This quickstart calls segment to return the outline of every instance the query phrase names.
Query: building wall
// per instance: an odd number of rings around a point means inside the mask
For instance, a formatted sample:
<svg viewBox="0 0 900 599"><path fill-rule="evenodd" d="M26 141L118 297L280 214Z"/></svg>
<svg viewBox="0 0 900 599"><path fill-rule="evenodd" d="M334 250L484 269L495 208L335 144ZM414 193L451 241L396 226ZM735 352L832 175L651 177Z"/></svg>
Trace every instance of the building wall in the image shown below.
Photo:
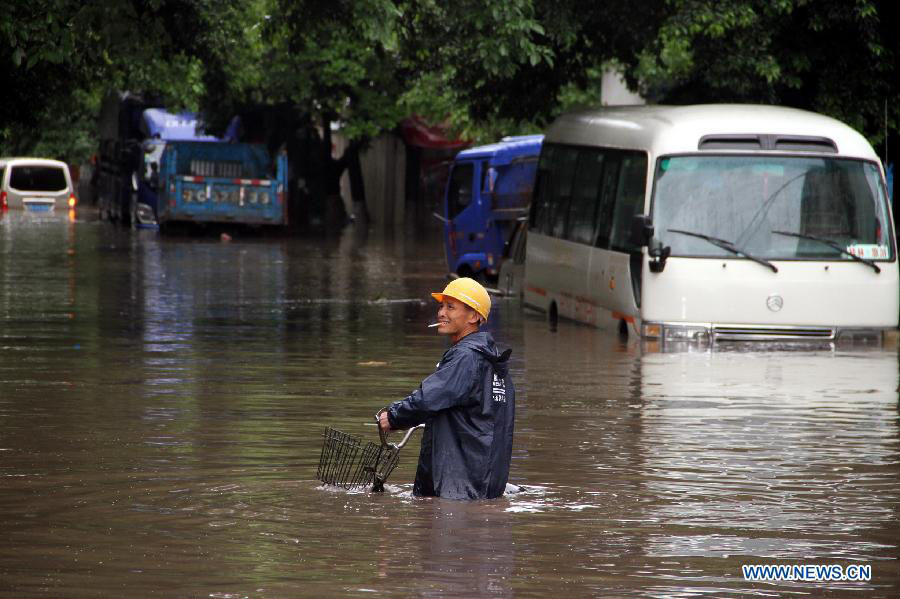
<svg viewBox="0 0 900 599"><path fill-rule="evenodd" d="M366 151L361 154L360 160L365 189L367 209L373 223L382 226L390 226L404 223L406 198L405 188L406 148L401 138L392 134L385 134L374 140Z"/></svg>

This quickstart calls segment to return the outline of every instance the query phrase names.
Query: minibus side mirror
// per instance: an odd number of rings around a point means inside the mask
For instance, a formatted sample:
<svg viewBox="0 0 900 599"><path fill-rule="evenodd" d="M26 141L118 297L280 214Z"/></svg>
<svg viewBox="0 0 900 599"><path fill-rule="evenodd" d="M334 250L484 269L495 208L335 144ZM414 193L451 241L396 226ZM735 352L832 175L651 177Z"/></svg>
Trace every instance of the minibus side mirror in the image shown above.
<svg viewBox="0 0 900 599"><path fill-rule="evenodd" d="M637 214L633 216L631 225L631 241L635 246L640 247L647 246L654 234L654 229L651 216L642 214Z"/></svg>
<svg viewBox="0 0 900 599"><path fill-rule="evenodd" d="M638 214L632 217L631 242L638 247L648 246L648 254L651 258L649 264L650 271L654 273L661 273L665 268L666 261L670 254L671 248L664 246L659 239L654 236L654 227L650 215Z"/></svg>
<svg viewBox="0 0 900 599"><path fill-rule="evenodd" d="M656 273L661 273L665 268L666 261L671 252L671 248L663 245L661 241L655 237L651 237L648 243L648 255L650 256L649 267L651 272Z"/></svg>

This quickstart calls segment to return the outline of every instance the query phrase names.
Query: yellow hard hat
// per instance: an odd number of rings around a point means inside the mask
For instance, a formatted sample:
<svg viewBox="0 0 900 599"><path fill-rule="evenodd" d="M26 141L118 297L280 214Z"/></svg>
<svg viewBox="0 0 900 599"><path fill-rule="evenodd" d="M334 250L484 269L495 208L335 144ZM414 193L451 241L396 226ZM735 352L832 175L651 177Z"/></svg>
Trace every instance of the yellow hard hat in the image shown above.
<svg viewBox="0 0 900 599"><path fill-rule="evenodd" d="M487 321L491 306L491 301L489 295L483 286L473 279L466 277L462 277L454 280L449 283L441 293L436 292L431 294L433 298L439 302L444 302L444 295L453 298L467 305L472 308Z"/></svg>

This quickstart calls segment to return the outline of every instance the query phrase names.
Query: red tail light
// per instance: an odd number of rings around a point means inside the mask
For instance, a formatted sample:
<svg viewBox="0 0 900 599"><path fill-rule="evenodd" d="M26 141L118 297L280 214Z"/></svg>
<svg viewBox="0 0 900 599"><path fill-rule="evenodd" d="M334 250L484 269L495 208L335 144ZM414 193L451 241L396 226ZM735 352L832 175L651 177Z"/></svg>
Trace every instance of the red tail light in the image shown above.
<svg viewBox="0 0 900 599"><path fill-rule="evenodd" d="M73 208L76 206L77 202L76 196L74 194L70 194L69 198L68 199L68 206L69 208Z"/></svg>
<svg viewBox="0 0 900 599"><path fill-rule="evenodd" d="M7 199L7 193L6 191L2 191L1 193L0 191L0 209L4 210L8 208Z"/></svg>

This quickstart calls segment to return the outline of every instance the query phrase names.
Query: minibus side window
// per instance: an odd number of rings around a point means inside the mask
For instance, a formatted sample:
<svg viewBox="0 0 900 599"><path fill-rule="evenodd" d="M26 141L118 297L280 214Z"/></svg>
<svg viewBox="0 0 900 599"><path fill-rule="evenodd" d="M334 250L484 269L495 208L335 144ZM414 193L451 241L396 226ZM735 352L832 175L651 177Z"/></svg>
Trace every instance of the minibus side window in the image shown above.
<svg viewBox="0 0 900 599"><path fill-rule="evenodd" d="M547 222L552 211L550 191L553 185L553 176L552 167L556 152L556 146L545 144L542 149L538 165L538 170L536 174L530 225L531 230L543 233L547 228Z"/></svg>
<svg viewBox="0 0 900 599"><path fill-rule="evenodd" d="M452 220L456 216L471 202L472 196L473 163L465 163L454 166L451 176L448 192L448 218Z"/></svg>
<svg viewBox="0 0 900 599"><path fill-rule="evenodd" d="M615 206L616 192L619 176L619 168L621 164L621 152L608 151L605 162L597 217L597 234L595 246L601 248L609 248L613 211Z"/></svg>
<svg viewBox="0 0 900 599"><path fill-rule="evenodd" d="M590 245L593 242L601 180L603 173L603 154L600 150L582 149L579 154L574 180L566 237L571 241Z"/></svg>
<svg viewBox="0 0 900 599"><path fill-rule="evenodd" d="M553 207L553 215L551 221L551 229L549 234L558 238L562 238L566 230L568 210L571 199L576 163L578 156L578 150L574 148L565 148L557 154L557 160L554 166L554 175L551 203Z"/></svg>
<svg viewBox="0 0 900 599"><path fill-rule="evenodd" d="M616 196L610 243L612 249L627 252L640 249L630 242L631 221L633 216L643 211L646 186L647 158L645 154L630 152L623 157Z"/></svg>

